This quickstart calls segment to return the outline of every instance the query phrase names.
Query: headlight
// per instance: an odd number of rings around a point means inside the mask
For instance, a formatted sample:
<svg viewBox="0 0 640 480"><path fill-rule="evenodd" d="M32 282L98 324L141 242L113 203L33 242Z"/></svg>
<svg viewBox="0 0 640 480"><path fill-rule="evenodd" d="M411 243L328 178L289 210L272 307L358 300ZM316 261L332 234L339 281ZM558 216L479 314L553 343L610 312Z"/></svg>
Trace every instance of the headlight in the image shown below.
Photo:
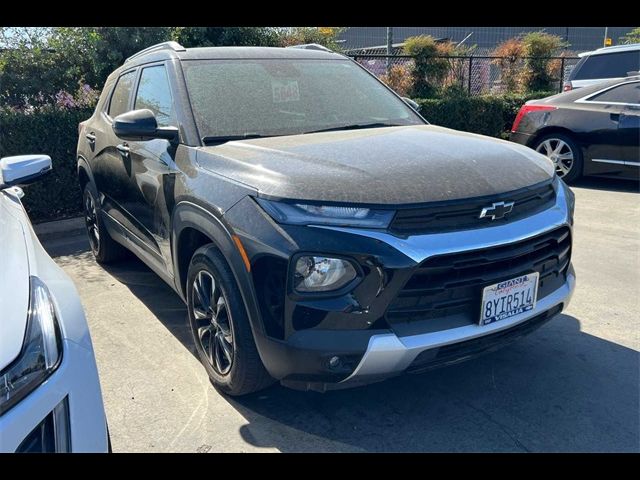
<svg viewBox="0 0 640 480"><path fill-rule="evenodd" d="M0 373L0 415L8 410L43 382L59 365L62 353L62 348L58 326L52 301L47 287L36 277L30 277L30 302L25 339L20 354L13 362Z"/></svg>
<svg viewBox="0 0 640 480"><path fill-rule="evenodd" d="M279 223L295 225L307 225L311 224L379 228L386 228L392 220L395 212L391 210L381 210L358 207L317 205L309 204L275 202L263 199L256 199L266 212Z"/></svg>
<svg viewBox="0 0 640 480"><path fill-rule="evenodd" d="M324 292L338 290L351 282L357 277L357 273L354 267L349 261L337 258L318 256L301 256L296 259L294 274L294 289L298 292L304 293L317 292Z"/></svg>

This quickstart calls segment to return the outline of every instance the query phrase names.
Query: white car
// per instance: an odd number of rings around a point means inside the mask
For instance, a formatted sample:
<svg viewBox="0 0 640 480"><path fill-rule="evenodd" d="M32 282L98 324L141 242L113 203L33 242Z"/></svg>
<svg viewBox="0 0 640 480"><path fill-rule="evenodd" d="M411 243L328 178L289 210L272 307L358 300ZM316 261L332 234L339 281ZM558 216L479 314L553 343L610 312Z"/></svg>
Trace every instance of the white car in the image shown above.
<svg viewBox="0 0 640 480"><path fill-rule="evenodd" d="M637 75L640 70L640 44L636 44L620 45L601 48L594 51L586 52L579 54L580 60L572 70L567 81L563 86L563 91L567 91L601 82L605 80L619 79L623 79L630 76Z"/></svg>
<svg viewBox="0 0 640 480"><path fill-rule="evenodd" d="M41 155L27 155L0 159L0 452L108 452L108 432L94 353L87 323L76 289L69 278L44 250L36 236L20 200L23 194L19 186L31 182L51 169L51 158Z"/></svg>

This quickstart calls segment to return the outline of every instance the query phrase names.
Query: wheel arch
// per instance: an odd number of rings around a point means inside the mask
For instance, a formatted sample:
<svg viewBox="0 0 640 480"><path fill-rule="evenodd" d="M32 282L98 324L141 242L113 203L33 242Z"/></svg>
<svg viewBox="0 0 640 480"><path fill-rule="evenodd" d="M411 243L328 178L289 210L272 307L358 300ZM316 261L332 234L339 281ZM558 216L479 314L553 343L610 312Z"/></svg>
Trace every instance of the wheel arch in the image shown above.
<svg viewBox="0 0 640 480"><path fill-rule="evenodd" d="M95 183L91 169L87 160L83 156L79 155L77 159L77 172L80 188L83 189L87 183L93 183L95 186Z"/></svg>
<svg viewBox="0 0 640 480"><path fill-rule="evenodd" d="M186 201L182 201L177 204L173 212L171 241L174 275L177 290L185 302L187 298L186 291L186 280L189 263L194 252L200 247L208 243L213 243L224 258L231 270L241 293L254 335L265 335L259 312L258 305L252 278L237 247L230 230L225 224L223 220L208 210L196 204Z"/></svg>
<svg viewBox="0 0 640 480"><path fill-rule="evenodd" d="M582 147L578 140L575 132L565 127L557 126L545 126L537 131L529 140L527 146L534 149L534 145L543 137L554 133L563 134L569 136L582 150Z"/></svg>

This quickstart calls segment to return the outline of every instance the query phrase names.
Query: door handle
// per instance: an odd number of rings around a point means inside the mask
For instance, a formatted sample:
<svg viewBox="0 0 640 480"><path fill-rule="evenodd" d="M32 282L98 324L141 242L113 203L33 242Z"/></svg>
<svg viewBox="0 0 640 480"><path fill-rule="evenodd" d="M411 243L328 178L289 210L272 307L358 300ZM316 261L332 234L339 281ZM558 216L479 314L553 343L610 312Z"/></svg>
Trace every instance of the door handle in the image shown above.
<svg viewBox="0 0 640 480"><path fill-rule="evenodd" d="M618 113L610 113L610 119L615 122L619 122L620 116L620 114Z"/></svg>
<svg viewBox="0 0 640 480"><path fill-rule="evenodd" d="M123 157L128 157L130 152L130 149L127 143L123 143L116 146L116 148Z"/></svg>
<svg viewBox="0 0 640 480"><path fill-rule="evenodd" d="M93 146L95 144L96 138L95 134L92 132L87 134L86 133L85 137L89 144Z"/></svg>

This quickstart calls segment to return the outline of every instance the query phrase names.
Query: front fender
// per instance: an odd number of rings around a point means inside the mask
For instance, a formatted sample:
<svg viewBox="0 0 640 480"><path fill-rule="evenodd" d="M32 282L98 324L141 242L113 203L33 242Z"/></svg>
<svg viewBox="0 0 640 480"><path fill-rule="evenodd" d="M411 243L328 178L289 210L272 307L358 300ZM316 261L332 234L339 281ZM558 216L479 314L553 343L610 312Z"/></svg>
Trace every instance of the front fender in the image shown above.
<svg viewBox="0 0 640 480"><path fill-rule="evenodd" d="M233 232L223 219L203 207L187 201L182 201L175 206L172 223L172 255L175 274L176 289L186 303L186 293L181 281L182 275L178 260L178 240L185 228L193 228L210 238L225 258L231 269L242 296L255 338L264 336L264 332L255 291L250 273L247 269L241 255L236 246L232 237Z"/></svg>

